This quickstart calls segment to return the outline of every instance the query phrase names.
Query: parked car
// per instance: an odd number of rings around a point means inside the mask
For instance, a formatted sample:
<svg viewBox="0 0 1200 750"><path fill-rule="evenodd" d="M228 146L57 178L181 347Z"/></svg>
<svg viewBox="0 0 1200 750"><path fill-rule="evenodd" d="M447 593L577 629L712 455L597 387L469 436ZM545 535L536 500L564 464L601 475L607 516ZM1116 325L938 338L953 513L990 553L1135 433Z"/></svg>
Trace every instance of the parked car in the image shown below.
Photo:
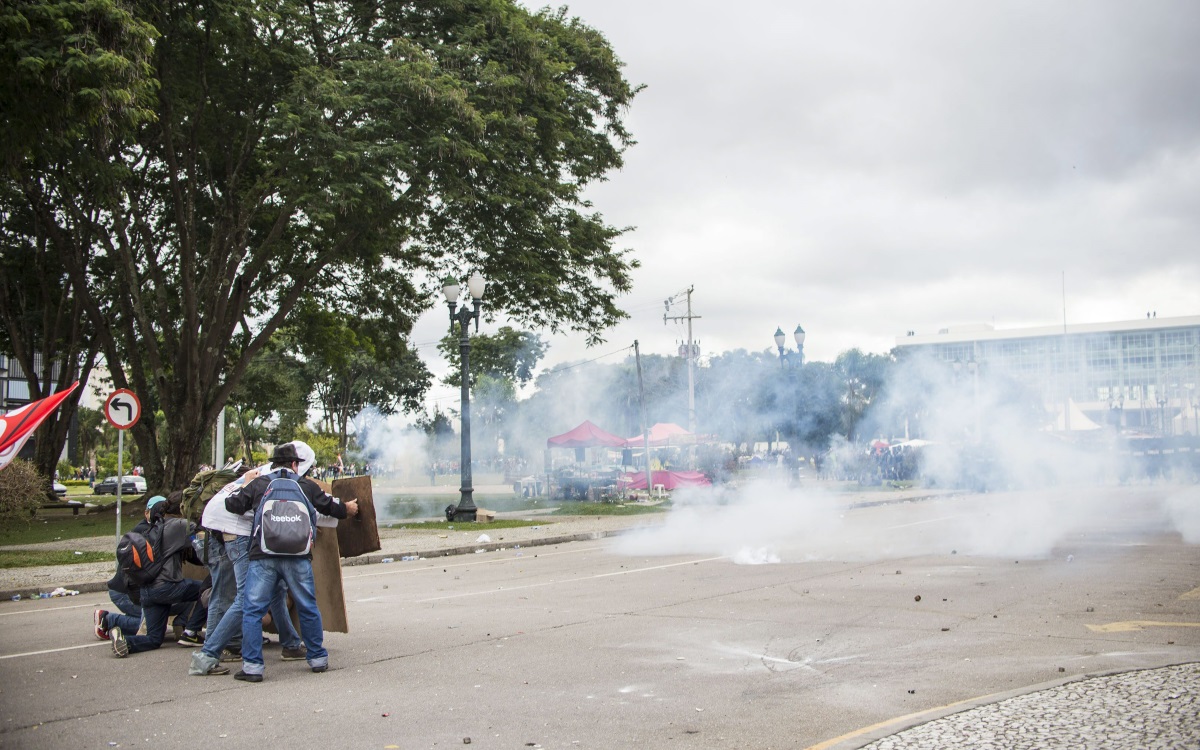
<svg viewBox="0 0 1200 750"><path fill-rule="evenodd" d="M53 481L52 485L54 494L60 498L64 497L67 493L67 487L61 483L57 481Z"/></svg>
<svg viewBox="0 0 1200 750"><path fill-rule="evenodd" d="M142 495L148 490L144 477L129 475L125 475L121 484L121 495ZM113 476L96 483L93 490L94 495L112 494L116 495L117 477Z"/></svg>

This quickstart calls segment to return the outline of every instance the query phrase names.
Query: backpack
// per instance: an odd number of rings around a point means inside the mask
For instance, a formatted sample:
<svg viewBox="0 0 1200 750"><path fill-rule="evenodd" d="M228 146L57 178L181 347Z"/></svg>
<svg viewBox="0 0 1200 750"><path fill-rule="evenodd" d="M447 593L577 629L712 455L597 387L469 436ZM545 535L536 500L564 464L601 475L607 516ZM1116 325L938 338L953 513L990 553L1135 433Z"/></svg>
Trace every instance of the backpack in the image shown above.
<svg viewBox="0 0 1200 750"><path fill-rule="evenodd" d="M271 481L256 509L252 536L258 539L260 549L264 554L282 556L300 556L309 554L314 540L316 525L316 510L298 483L298 475L283 468Z"/></svg>
<svg viewBox="0 0 1200 750"><path fill-rule="evenodd" d="M168 556L162 548L162 539L163 535L162 524L155 524L143 534L135 531L126 532L119 541L116 552L118 566L129 584L139 587L152 583L162 570Z"/></svg>
<svg viewBox="0 0 1200 750"><path fill-rule="evenodd" d="M198 524L208 501L223 488L238 478L238 469L240 462L230 467L201 471L194 476L187 488L183 490L183 495L180 505L180 516Z"/></svg>

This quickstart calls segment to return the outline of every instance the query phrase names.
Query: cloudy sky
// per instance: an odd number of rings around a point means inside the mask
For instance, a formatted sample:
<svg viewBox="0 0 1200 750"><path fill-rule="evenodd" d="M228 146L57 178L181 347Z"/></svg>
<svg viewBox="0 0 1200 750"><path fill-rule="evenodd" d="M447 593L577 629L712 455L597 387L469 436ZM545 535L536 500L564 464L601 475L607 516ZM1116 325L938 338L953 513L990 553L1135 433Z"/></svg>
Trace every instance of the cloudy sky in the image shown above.
<svg viewBox="0 0 1200 750"><path fill-rule="evenodd" d="M627 79L647 87L635 100L626 121L638 144L627 153L626 167L590 195L611 224L637 227L623 239L643 264L623 305L632 317L607 335L608 344L586 351L575 337L553 336L547 363L591 358L640 340L644 352L670 353L687 334L682 324L663 324L663 300L693 285L694 331L706 353L771 347L774 328L807 330L806 357L829 361L848 348L885 353L906 330L931 334L941 327L984 322L1003 328L1062 323L1064 282L1067 321L1081 323L1200 314L1200 4L1190 0L1031 2L745 0L738 3L674 0L574 0L568 11L604 33L626 64ZM445 330L445 308L438 308L419 324L415 339L431 343ZM420 347L435 371L444 367L432 346Z"/></svg>

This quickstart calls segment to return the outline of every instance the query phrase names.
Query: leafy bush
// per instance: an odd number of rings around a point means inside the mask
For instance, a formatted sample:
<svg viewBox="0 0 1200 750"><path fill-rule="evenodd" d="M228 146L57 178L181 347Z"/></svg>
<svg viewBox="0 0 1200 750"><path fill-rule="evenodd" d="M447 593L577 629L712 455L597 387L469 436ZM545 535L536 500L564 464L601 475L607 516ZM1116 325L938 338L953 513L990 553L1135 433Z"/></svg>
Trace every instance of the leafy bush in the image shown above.
<svg viewBox="0 0 1200 750"><path fill-rule="evenodd" d="M8 466L0 470L0 521L30 521L34 512L48 497L50 490L49 481L38 473L31 462L19 458L13 460Z"/></svg>

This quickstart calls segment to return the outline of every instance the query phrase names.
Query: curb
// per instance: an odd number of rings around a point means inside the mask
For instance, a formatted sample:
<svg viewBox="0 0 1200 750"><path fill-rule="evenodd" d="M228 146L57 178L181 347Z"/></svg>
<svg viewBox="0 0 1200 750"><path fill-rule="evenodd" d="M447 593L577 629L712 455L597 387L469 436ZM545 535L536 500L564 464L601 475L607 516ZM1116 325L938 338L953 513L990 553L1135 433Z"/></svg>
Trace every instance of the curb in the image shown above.
<svg viewBox="0 0 1200 750"><path fill-rule="evenodd" d="M389 564L405 557L426 559L504 550L553 545L572 542L594 540L626 533L628 529L599 531L533 539L520 543L491 542L436 549L422 553L417 551L387 553L373 553L353 558L343 558L341 567L349 567L372 564Z"/></svg>
<svg viewBox="0 0 1200 750"><path fill-rule="evenodd" d="M405 557L420 559L427 559L522 548L546 546L581 541L590 541L627 533L630 529L615 529L532 539L521 543L499 543L493 542L435 549L424 552L413 551L409 552L373 553L351 558L342 558L341 563L342 568L379 564L389 564ZM81 593L108 592L107 581L92 581L62 586ZM0 601L9 601L15 596L21 596L21 600L33 600L33 594L42 593L37 588L23 588L0 591Z"/></svg>

